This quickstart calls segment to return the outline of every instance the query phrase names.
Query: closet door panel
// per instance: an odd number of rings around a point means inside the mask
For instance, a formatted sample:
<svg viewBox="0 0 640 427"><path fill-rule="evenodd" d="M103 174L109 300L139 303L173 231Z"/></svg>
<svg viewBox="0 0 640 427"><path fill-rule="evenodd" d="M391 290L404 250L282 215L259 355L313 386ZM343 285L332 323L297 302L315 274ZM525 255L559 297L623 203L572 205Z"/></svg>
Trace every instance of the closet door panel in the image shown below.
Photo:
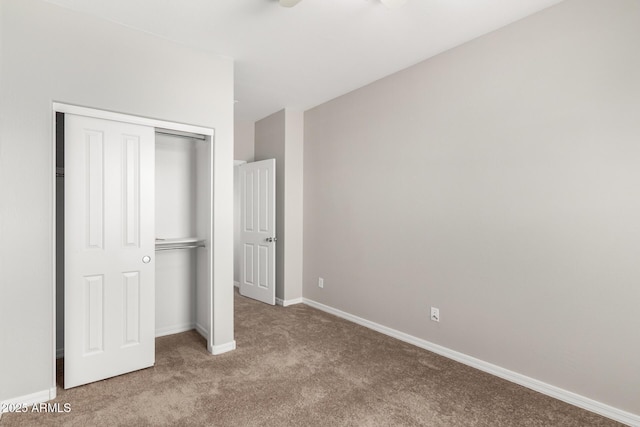
<svg viewBox="0 0 640 427"><path fill-rule="evenodd" d="M65 389L151 366L155 361L154 322L155 311L154 160L154 128L67 114L65 120Z"/></svg>
<svg viewBox="0 0 640 427"><path fill-rule="evenodd" d="M85 336L84 355L88 355L102 352L104 348L104 288L104 278L101 274L96 276L89 276L84 278L84 304L85 316L87 320L86 328L88 333Z"/></svg>
<svg viewBox="0 0 640 427"><path fill-rule="evenodd" d="M125 319L123 331L124 331L124 337L123 342L125 346L135 345L140 343L140 325L141 321L140 316L140 275L136 272L123 273L123 285L124 311Z"/></svg>
<svg viewBox="0 0 640 427"><path fill-rule="evenodd" d="M258 248L258 256L259 260L257 264L258 268L259 281L258 285L260 288L267 289L269 285L270 280L269 279L270 275L269 268L269 247L265 245L260 245Z"/></svg>
<svg viewBox="0 0 640 427"><path fill-rule="evenodd" d="M123 142L123 174L124 192L123 196L124 240L125 246L139 247L140 232L139 228L140 224L140 142L138 137L126 135Z"/></svg>
<svg viewBox="0 0 640 427"><path fill-rule="evenodd" d="M258 207L259 231L263 233L269 233L274 230L271 224L272 220L271 215L271 204L269 187L270 183L275 182L270 176L271 171L267 168L263 169L259 169L257 174L258 186L259 190L258 195L258 199L259 203Z"/></svg>
<svg viewBox="0 0 640 427"><path fill-rule="evenodd" d="M103 249L104 233L104 173L103 169L104 165L104 145L103 147L104 135L102 132L85 129L82 134L84 140L87 162L85 173L85 177L87 189L86 206L86 213L87 231L86 236L87 244L87 248L98 249Z"/></svg>
<svg viewBox="0 0 640 427"><path fill-rule="evenodd" d="M250 170L244 171L244 175L242 180L243 194L244 194L243 201L243 205L244 209L242 210L244 218L243 227L243 231L248 232L254 232L254 201L255 197L253 189L256 179L256 175L255 171Z"/></svg>

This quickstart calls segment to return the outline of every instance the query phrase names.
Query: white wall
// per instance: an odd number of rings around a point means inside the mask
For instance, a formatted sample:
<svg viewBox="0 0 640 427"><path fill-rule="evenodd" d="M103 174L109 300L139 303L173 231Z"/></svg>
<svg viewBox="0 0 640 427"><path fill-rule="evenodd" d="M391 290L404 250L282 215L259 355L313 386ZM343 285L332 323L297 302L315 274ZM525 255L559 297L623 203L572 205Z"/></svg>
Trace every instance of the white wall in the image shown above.
<svg viewBox="0 0 640 427"><path fill-rule="evenodd" d="M198 206L196 196L198 181L197 165L196 141L157 133L155 145L155 237L164 239L192 237L197 236L197 214ZM179 332L193 328L196 322L196 285L203 285L196 283L196 251L191 250L156 251L155 258L155 318L156 336Z"/></svg>
<svg viewBox="0 0 640 427"><path fill-rule="evenodd" d="M638 304L640 297L640 139L640 2L633 0L571 0L305 112L304 193L304 293L305 297L626 411L640 415L640 350ZM429 322L429 306L440 308L441 323ZM317 287L317 277L325 277L324 290Z"/></svg>
<svg viewBox="0 0 640 427"><path fill-rule="evenodd" d="M215 128L214 247L214 316L212 320L216 346L233 342L232 278L233 212L232 206L233 114L233 65L231 61L180 46L158 38L36 0L1 0L0 8L0 201L0 323L0 401L49 390L54 376L52 360L53 342L52 241L54 175L52 149L52 102L56 101L154 118Z"/></svg>

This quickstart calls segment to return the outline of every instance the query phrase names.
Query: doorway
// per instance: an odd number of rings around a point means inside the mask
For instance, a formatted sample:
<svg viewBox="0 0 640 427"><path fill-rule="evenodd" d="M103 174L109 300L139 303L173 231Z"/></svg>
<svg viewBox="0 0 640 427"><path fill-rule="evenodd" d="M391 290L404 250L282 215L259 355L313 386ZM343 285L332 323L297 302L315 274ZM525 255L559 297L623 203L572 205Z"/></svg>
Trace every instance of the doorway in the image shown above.
<svg viewBox="0 0 640 427"><path fill-rule="evenodd" d="M239 228L238 232L239 256L239 291L241 295L272 305L276 304L275 288L276 284L276 246L277 242L276 229L276 159L271 159L238 165L239 203Z"/></svg>

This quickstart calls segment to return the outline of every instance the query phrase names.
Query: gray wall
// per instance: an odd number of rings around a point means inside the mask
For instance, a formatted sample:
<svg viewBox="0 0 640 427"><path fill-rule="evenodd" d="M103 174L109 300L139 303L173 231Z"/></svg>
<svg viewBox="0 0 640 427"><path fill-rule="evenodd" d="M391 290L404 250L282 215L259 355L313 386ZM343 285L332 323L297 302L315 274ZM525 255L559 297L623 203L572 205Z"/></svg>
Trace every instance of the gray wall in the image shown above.
<svg viewBox="0 0 640 427"><path fill-rule="evenodd" d="M0 0L0 201L0 388L0 400L49 391L54 377L52 354L53 348L52 231L54 177L52 147L52 100L148 117L216 128L215 188L214 255L219 262L214 267L215 283L228 283L227 287L214 290L214 331L217 345L233 341L232 281L233 233L232 187L233 171L233 63L142 33L63 9L38 0Z"/></svg>
<svg viewBox="0 0 640 427"><path fill-rule="evenodd" d="M276 160L276 235L278 239L276 246L276 298L284 299L284 250L286 243L286 237L284 223L284 214L285 150L285 110L280 111L260 120L255 123L255 161L258 161L272 158Z"/></svg>
<svg viewBox="0 0 640 427"><path fill-rule="evenodd" d="M302 298L303 264L303 169L304 147L304 112L285 109L285 153L286 163L285 178L284 223L286 238L286 244L284 251L285 266L284 270L285 278L284 301L293 302Z"/></svg>
<svg viewBox="0 0 640 427"><path fill-rule="evenodd" d="M276 296L286 304L302 298L303 208L303 124L304 116L302 112L284 109L255 123L255 161L276 158L276 234L278 238L276 249Z"/></svg>
<svg viewBox="0 0 640 427"><path fill-rule="evenodd" d="M241 220L241 194L239 166L247 162L243 160L234 160L234 286L236 282L239 286L240 278L240 261L242 253L241 236L241 228L240 224Z"/></svg>
<svg viewBox="0 0 640 427"><path fill-rule="evenodd" d="M234 281L239 283L240 277L240 258L241 254L240 237L240 198L239 177L237 165L243 162L252 162L254 158L255 122L247 120L234 119L234 157L236 166L234 168Z"/></svg>
<svg viewBox="0 0 640 427"><path fill-rule="evenodd" d="M253 162L254 156L255 122L247 120L241 120L236 118L234 121L234 160L243 160L247 162Z"/></svg>
<svg viewBox="0 0 640 427"><path fill-rule="evenodd" d="M571 0L305 112L304 191L304 297L330 306L633 413L639 414L640 354L638 303L640 299L640 77L640 1ZM429 306L440 308L441 323L429 321ZM319 275L325 278L324 290L316 287Z"/></svg>

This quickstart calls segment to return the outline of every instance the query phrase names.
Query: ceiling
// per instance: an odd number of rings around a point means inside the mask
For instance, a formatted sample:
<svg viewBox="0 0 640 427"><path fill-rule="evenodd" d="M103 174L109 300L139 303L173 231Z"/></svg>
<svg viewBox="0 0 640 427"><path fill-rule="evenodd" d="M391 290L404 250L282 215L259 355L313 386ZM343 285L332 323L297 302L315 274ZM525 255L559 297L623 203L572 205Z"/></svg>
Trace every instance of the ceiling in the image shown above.
<svg viewBox="0 0 640 427"><path fill-rule="evenodd" d="M280 7L276 0L45 0L58 5L100 17L202 50L233 58L235 62L235 112L238 119L255 121L285 107L304 110L348 92L562 1L558 0L409 0L400 8L388 9L377 0L303 0L293 8Z"/></svg>

